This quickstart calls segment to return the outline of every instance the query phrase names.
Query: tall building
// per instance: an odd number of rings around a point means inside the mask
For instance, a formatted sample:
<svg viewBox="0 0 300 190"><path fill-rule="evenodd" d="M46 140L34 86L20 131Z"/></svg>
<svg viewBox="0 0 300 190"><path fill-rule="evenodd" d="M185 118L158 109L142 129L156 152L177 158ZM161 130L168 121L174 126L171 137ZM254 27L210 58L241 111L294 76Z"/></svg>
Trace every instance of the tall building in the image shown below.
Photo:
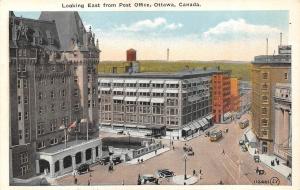
<svg viewBox="0 0 300 190"><path fill-rule="evenodd" d="M252 63L252 102L251 109L253 116L252 128L257 137L259 141L259 147L262 153L273 153L273 147L275 128L276 117L274 113L274 90L277 83L291 83L291 46L280 45L278 48L278 55L265 55L255 56L254 60Z"/></svg>
<svg viewBox="0 0 300 190"><path fill-rule="evenodd" d="M250 110L251 106L251 82L249 81L240 81L240 113L244 113Z"/></svg>
<svg viewBox="0 0 300 190"><path fill-rule="evenodd" d="M78 13L74 12L42 12L39 20L17 17L10 11L9 25L10 71L10 147L12 167L12 177L22 179L29 178L44 172L53 177L72 171L81 163L92 162L101 154L101 143L99 139L91 139L97 135L98 111L97 97L98 99L96 73L95 68L99 61L99 50L95 45L92 31L86 32L83 26ZM77 129L67 132L66 127L78 122ZM87 141L88 134L91 140ZM81 34L76 30L80 28Z"/></svg>
<svg viewBox="0 0 300 190"><path fill-rule="evenodd" d="M280 157L286 161L286 165L290 167L292 167L292 139L291 116L291 98L292 100L291 93L291 84L287 83L284 84L278 83L275 86L274 97L273 95L274 101L274 107L275 111L274 112L275 122L274 145L274 154Z"/></svg>
<svg viewBox="0 0 300 190"><path fill-rule="evenodd" d="M230 85L231 91L230 89L231 103L231 111L234 112L239 112L240 110L240 94L239 89L240 91L239 82L238 78L236 78L232 77L231 79L230 77Z"/></svg>
<svg viewBox="0 0 300 190"><path fill-rule="evenodd" d="M100 123L102 130L116 131L121 130L129 131L132 133L142 134L165 135L175 138L184 138L193 134L202 129L203 130L212 125L211 82L211 75L221 71L193 71L191 72L169 73L135 73L113 74L107 74L103 73L99 74L99 81Z"/></svg>
<svg viewBox="0 0 300 190"><path fill-rule="evenodd" d="M221 123L227 121L231 119L231 91L231 83L230 79L231 75L231 71L224 71L213 74L212 79L212 92L213 90L212 98L213 108L212 106L214 117L214 122L219 123Z"/></svg>

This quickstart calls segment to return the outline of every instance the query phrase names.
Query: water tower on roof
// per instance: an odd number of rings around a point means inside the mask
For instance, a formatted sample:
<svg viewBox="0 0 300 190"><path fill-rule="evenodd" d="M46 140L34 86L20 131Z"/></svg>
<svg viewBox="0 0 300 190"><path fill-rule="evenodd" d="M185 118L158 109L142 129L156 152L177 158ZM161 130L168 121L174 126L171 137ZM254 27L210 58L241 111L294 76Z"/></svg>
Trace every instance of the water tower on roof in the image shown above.
<svg viewBox="0 0 300 190"><path fill-rule="evenodd" d="M136 50L135 50L131 48L132 49L128 49L126 52L127 58L126 60L129 62L135 62L136 60Z"/></svg>

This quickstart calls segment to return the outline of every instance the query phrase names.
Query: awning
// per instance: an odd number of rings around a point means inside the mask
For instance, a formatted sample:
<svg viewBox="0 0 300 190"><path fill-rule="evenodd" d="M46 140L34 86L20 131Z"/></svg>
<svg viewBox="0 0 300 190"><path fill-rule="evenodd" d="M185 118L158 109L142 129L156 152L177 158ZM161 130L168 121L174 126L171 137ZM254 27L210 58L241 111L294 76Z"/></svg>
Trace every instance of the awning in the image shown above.
<svg viewBox="0 0 300 190"><path fill-rule="evenodd" d="M150 89L138 89L138 92L142 92L146 93L150 92Z"/></svg>
<svg viewBox="0 0 300 190"><path fill-rule="evenodd" d="M105 125L110 126L112 124L108 123L100 123L100 125Z"/></svg>
<svg viewBox="0 0 300 190"><path fill-rule="evenodd" d="M137 97L131 97L127 96L127 98L126 96L124 100L127 101L131 101L135 102L137 99Z"/></svg>
<svg viewBox="0 0 300 190"><path fill-rule="evenodd" d="M144 97L140 97L136 100L139 102L150 102L150 98Z"/></svg>
<svg viewBox="0 0 300 190"><path fill-rule="evenodd" d="M136 92L138 90L135 88L127 88L126 87L125 92Z"/></svg>
<svg viewBox="0 0 300 190"><path fill-rule="evenodd" d="M177 93L175 94L179 93L179 91L175 89L168 89L167 88L166 93Z"/></svg>
<svg viewBox="0 0 300 190"><path fill-rule="evenodd" d="M127 124L123 126L131 128L136 128L137 126L138 125L133 125Z"/></svg>
<svg viewBox="0 0 300 190"><path fill-rule="evenodd" d="M99 89L102 91L110 91L110 88L106 87L102 88Z"/></svg>
<svg viewBox="0 0 300 190"><path fill-rule="evenodd" d="M192 124L192 126L195 128L193 129L197 129L201 127L195 120Z"/></svg>
<svg viewBox="0 0 300 190"><path fill-rule="evenodd" d="M208 114L210 115L206 116L206 119L209 120L213 118L213 114Z"/></svg>
<svg viewBox="0 0 300 190"><path fill-rule="evenodd" d="M152 89L152 94L153 92L156 93L163 93L164 91L164 89L154 89L156 88Z"/></svg>
<svg viewBox="0 0 300 190"><path fill-rule="evenodd" d="M179 84L179 81L172 80L168 80L164 83L169 84Z"/></svg>
<svg viewBox="0 0 300 190"><path fill-rule="evenodd" d="M164 98L152 98L151 101L153 103L164 103Z"/></svg>
<svg viewBox="0 0 300 190"><path fill-rule="evenodd" d="M201 127L204 127L205 125L202 120L197 120L198 124L200 124Z"/></svg>
<svg viewBox="0 0 300 190"><path fill-rule="evenodd" d="M143 129L148 127L141 125L137 125L137 128L140 128Z"/></svg>
<svg viewBox="0 0 300 190"><path fill-rule="evenodd" d="M137 82L137 80L129 79L130 80L125 80L125 83L129 83L133 84Z"/></svg>
<svg viewBox="0 0 300 190"><path fill-rule="evenodd" d="M208 124L208 120L207 122L206 118L202 118L203 123L206 125Z"/></svg>
<svg viewBox="0 0 300 190"><path fill-rule="evenodd" d="M102 79L101 78L100 83L111 83L111 80L107 79Z"/></svg>
<svg viewBox="0 0 300 190"><path fill-rule="evenodd" d="M150 83L150 80L139 80L138 83Z"/></svg>
<svg viewBox="0 0 300 190"><path fill-rule="evenodd" d="M124 126L124 124L113 123L112 125L115 126Z"/></svg>
<svg viewBox="0 0 300 190"><path fill-rule="evenodd" d="M152 80L151 83L154 84L164 84L164 80Z"/></svg>
<svg viewBox="0 0 300 190"><path fill-rule="evenodd" d="M187 131L192 130L187 126L183 128L182 129L182 130Z"/></svg>
<svg viewBox="0 0 300 190"><path fill-rule="evenodd" d="M190 129L192 130L196 130L198 128L194 126L192 122L189 126Z"/></svg>
<svg viewBox="0 0 300 190"><path fill-rule="evenodd" d="M114 78L113 83L124 83L124 80L122 79L115 79Z"/></svg>
<svg viewBox="0 0 300 190"><path fill-rule="evenodd" d="M124 96L113 96L113 100L123 100L124 98Z"/></svg>
<svg viewBox="0 0 300 190"><path fill-rule="evenodd" d="M124 88L114 88L113 91L121 91L122 93L123 89Z"/></svg>

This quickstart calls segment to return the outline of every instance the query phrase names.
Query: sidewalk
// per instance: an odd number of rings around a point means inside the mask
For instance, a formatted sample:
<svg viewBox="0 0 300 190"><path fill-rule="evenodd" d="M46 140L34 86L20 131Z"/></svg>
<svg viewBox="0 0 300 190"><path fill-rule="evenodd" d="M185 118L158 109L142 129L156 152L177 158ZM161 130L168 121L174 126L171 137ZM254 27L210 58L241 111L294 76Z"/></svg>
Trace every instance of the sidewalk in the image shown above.
<svg viewBox="0 0 300 190"><path fill-rule="evenodd" d="M284 166L285 161L282 159L274 155L260 154L255 154L257 155L259 155L261 162L263 163L272 169L276 171L286 177L291 173L292 173L292 169L285 165ZM251 146L248 146L248 152L253 156L255 155L254 153L256 148L252 148ZM279 165L275 164L274 166L271 165L271 161L274 160L275 160L276 157L279 161ZM250 130L246 131L249 132L249 131Z"/></svg>
<svg viewBox="0 0 300 190"><path fill-rule="evenodd" d="M126 164L138 164L138 158L139 160L143 159L143 161L145 161L161 154L170 150L170 148L169 147L165 147L165 148L158 149L156 154L155 155L155 151L149 153L139 157L126 162Z"/></svg>

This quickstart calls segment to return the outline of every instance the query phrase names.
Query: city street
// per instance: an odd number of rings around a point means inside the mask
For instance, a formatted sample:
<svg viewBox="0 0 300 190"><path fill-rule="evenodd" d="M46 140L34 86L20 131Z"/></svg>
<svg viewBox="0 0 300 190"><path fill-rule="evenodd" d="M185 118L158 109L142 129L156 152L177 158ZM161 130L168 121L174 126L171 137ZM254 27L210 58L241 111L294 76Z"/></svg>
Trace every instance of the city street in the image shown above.
<svg viewBox="0 0 300 190"><path fill-rule="evenodd" d="M228 133L223 133L223 137L218 142L210 142L209 138L202 135L186 142L174 141L175 150L171 150L153 158L147 160L142 164L131 165L124 163L114 166L114 171L110 172L108 170L108 166L97 165L92 168L91 177L89 173L77 176L78 181L77 185L88 185L89 178L91 178L90 185L95 185L136 185L137 183L138 175L150 174L154 174L157 169L169 169L175 172L176 175L184 175L184 155L183 146L186 144L192 147L195 154L194 156L188 156L187 165L187 175L193 175L193 170L196 170L196 175L198 175L201 168L202 176L195 185L205 185L216 184L222 181L225 185L228 184L232 185L237 184L252 184L263 185L268 183L272 177L277 177L280 181L280 185L287 185L288 183L287 179L275 171L261 163L255 163L251 155L247 152L242 152L238 143L245 129L240 129L238 125L238 121L234 121L229 124L221 124L215 125L215 129L224 131L227 127L229 129ZM70 174L56 180L56 183L60 185L74 185L74 177ZM266 174L262 175L255 174L257 166L260 169L264 169ZM173 184L172 180L162 179L158 182L161 184ZM168 140L162 140L166 145L170 145ZM249 115L244 115L240 120L248 116Z"/></svg>

